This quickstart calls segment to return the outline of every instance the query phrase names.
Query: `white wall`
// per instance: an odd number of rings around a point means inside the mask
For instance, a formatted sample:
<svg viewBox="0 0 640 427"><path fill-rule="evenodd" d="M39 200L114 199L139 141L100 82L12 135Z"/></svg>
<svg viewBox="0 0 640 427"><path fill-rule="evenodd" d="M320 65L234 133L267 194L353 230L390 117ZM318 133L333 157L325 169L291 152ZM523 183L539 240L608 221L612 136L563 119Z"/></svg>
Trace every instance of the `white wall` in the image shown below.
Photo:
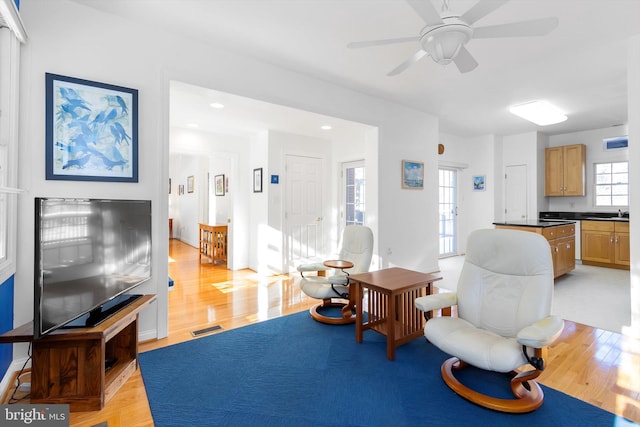
<svg viewBox="0 0 640 427"><path fill-rule="evenodd" d="M594 163L603 162L625 161L629 160L629 149L606 151L603 150L603 139L606 138L628 135L628 126L618 126L614 127L563 134L549 137L549 147L577 144L586 144L586 196L564 197L548 197L549 211L606 212L616 211L619 207L596 207L594 197Z"/></svg>
<svg viewBox="0 0 640 427"><path fill-rule="evenodd" d="M173 222L173 236L195 247L199 246L199 233L198 224L201 220L201 214L198 209L199 199L196 192L190 193L187 192L187 176L193 176L195 181L194 189L198 189L202 183L194 178L201 175L201 157L193 155L175 154L170 156L171 170L172 174L170 176L173 188L170 197ZM181 196L178 190L180 185L184 185L184 192Z"/></svg>
<svg viewBox="0 0 640 427"><path fill-rule="evenodd" d="M274 173L268 162L269 142L269 136L268 131L261 132L252 139L249 152L250 168L252 172L257 168L262 168L262 192L253 193L253 187L249 199L249 218L250 230L253 231L249 233L249 268L259 272L268 271L269 262L267 257L259 255L269 253L269 241L273 240L273 235L270 231L268 225L269 195L273 189L270 183L270 176Z"/></svg>
<svg viewBox="0 0 640 427"><path fill-rule="evenodd" d="M21 13L30 38L23 50L21 85L20 165L19 186L27 190L20 198L19 243L15 301L16 325L32 319L33 196L67 196L149 198L153 204L153 279L139 291L158 294L158 302L141 314L140 331L142 337L165 336L167 331L167 300L168 208L167 185L169 174L169 84L175 80L378 127L379 143L377 157L379 162L378 191L379 217L375 218L381 266L396 265L423 271L437 270L437 162L438 122L433 116L246 57L172 34L169 27L156 28L125 20L66 0L31 0L22 4ZM50 72L139 89L140 181L136 184L90 183L46 181L44 177L44 115L44 72ZM425 190L417 191L400 190L400 169L402 159L425 160ZM237 185L250 185L250 174L239 173Z"/></svg>

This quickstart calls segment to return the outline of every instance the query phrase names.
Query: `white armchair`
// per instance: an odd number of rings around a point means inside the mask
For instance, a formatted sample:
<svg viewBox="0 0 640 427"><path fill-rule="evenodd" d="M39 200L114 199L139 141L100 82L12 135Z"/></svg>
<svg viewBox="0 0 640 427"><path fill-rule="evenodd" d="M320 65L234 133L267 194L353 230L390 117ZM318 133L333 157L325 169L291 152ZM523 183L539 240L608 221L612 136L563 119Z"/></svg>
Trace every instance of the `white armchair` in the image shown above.
<svg viewBox="0 0 640 427"><path fill-rule="evenodd" d="M300 287L304 293L314 298L321 299L321 303L314 305L310 310L311 316L318 321L330 324L340 324L351 323L355 321L353 310L353 302L350 298L349 289L348 274L355 274L367 272L371 263L373 248L373 233L369 227L358 225L349 225L344 229L340 244L336 255L338 259L353 262L353 267L345 270L334 270L332 275L326 276L327 270L332 270L321 263L307 264L302 265L297 268L301 275ZM321 312L328 307L341 307L341 317L333 317L325 315ZM318 275L310 275L309 272L318 272Z"/></svg>
<svg viewBox="0 0 640 427"><path fill-rule="evenodd" d="M455 293L437 294L416 298L416 307L426 312L456 305L458 317L435 317L426 322L424 330L425 338L452 357L444 362L441 370L444 381L456 393L477 404L498 411L520 413L536 410L543 402L543 391L534 380L544 368L543 356L547 347L562 333L564 321L550 314L554 283L552 258L548 241L537 233L500 229L476 230L469 236L465 260ZM465 386L455 378L452 371L461 369L467 364L486 370L513 374L510 387L516 399L501 399L482 394ZM533 371L515 371L526 365L532 365Z"/></svg>

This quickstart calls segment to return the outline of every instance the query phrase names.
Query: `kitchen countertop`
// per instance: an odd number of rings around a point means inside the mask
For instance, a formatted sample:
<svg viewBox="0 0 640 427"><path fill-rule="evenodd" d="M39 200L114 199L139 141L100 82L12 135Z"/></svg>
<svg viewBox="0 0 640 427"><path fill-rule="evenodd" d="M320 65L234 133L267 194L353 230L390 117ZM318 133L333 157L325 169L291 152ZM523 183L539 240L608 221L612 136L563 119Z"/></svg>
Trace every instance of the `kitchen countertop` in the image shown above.
<svg viewBox="0 0 640 427"><path fill-rule="evenodd" d="M618 212L539 212L539 221L571 220L578 221L586 220L605 221L616 221L629 222L629 212L624 213L622 217L618 217Z"/></svg>
<svg viewBox="0 0 640 427"><path fill-rule="evenodd" d="M504 226L530 227L539 228L544 228L553 227L571 224L575 224L576 221L570 220L555 220L551 221L539 220L528 220L524 221L511 221L493 222L493 225Z"/></svg>

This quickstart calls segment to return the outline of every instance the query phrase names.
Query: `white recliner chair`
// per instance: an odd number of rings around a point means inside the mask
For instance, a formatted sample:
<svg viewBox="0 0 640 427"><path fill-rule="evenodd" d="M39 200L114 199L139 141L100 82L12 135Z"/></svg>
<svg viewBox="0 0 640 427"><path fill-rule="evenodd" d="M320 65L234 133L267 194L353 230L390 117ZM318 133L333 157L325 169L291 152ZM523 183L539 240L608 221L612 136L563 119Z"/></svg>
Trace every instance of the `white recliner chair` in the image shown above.
<svg viewBox="0 0 640 427"><path fill-rule="evenodd" d="M534 380L543 371L545 350L562 332L564 323L562 319L550 315L554 284L552 259L549 244L544 237L536 233L504 229L489 229L473 231L468 239L465 260L455 293L434 294L416 299L416 307L427 312L457 305L457 317L437 317L429 319L425 324L424 333L427 340L453 357L443 363L441 370L444 381L456 393L477 404L497 411L517 413L530 412L538 408L543 402L543 391ZM502 399L485 395L464 385L453 376L453 371L461 369L468 364L486 370L512 374L511 387L515 399ZM515 370L531 364L533 370Z"/></svg>
<svg viewBox="0 0 640 427"><path fill-rule="evenodd" d="M345 227L338 249L331 259L338 259L352 262L354 267L343 270L334 270L332 275L326 276L328 270L332 270L321 263L307 264L302 265L297 268L302 277L300 284L301 290L312 298L321 299L322 302L311 307L310 314L317 321L330 324L343 324L355 322L355 316L353 312L354 302L350 297L348 275L368 272L371 263L373 248L373 234L370 228L362 225L350 225ZM328 307L342 307L341 317L332 317L321 313L322 309ZM311 275L310 272L317 272L317 275Z"/></svg>

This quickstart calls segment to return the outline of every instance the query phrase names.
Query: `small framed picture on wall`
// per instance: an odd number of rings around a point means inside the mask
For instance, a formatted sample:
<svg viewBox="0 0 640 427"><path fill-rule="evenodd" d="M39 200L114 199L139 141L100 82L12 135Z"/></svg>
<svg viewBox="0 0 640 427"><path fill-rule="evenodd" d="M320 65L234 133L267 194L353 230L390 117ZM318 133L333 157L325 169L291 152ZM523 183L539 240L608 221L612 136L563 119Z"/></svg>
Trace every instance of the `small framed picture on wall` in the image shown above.
<svg viewBox="0 0 640 427"><path fill-rule="evenodd" d="M424 188L424 163L418 161L402 160L402 188L405 189L420 189L420 190Z"/></svg>
<svg viewBox="0 0 640 427"><path fill-rule="evenodd" d="M189 176L187 179L187 192L189 193L193 193L194 191L194 176Z"/></svg>
<svg viewBox="0 0 640 427"><path fill-rule="evenodd" d="M217 175L214 177L215 195L218 196L224 196L225 194L225 176L226 175L222 174L221 175Z"/></svg>
<svg viewBox="0 0 640 427"><path fill-rule="evenodd" d="M258 168L253 170L253 191L254 193L258 192L262 192L262 168Z"/></svg>
<svg viewBox="0 0 640 427"><path fill-rule="evenodd" d="M477 176L473 176L473 191L485 191L486 182L485 177L485 175L475 175Z"/></svg>

